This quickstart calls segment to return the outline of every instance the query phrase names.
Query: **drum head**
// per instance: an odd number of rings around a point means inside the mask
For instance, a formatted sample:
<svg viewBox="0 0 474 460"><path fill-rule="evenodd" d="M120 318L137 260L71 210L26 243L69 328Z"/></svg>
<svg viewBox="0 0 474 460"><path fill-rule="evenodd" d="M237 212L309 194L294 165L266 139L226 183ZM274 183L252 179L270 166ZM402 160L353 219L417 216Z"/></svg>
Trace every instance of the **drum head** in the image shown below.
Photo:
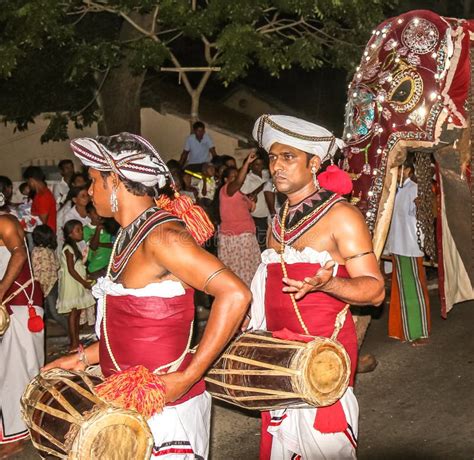
<svg viewBox="0 0 474 460"><path fill-rule="evenodd" d="M315 342L311 349L304 367L304 379L305 393L314 405L321 406L325 406L330 405L337 401L345 392L348 384L350 373L350 361L346 351L339 343L332 341L323 339Z"/></svg>
<svg viewBox="0 0 474 460"><path fill-rule="evenodd" d="M0 336L1 336L5 333L9 326L10 322L10 316L5 306L4 305L0 305Z"/></svg>
<svg viewBox="0 0 474 460"><path fill-rule="evenodd" d="M120 460L125 458L140 460L148 460L151 456L153 445L153 437L145 420L137 412L116 408L109 408L104 411L99 411L93 414L82 426L74 441L68 458L76 460Z"/></svg>

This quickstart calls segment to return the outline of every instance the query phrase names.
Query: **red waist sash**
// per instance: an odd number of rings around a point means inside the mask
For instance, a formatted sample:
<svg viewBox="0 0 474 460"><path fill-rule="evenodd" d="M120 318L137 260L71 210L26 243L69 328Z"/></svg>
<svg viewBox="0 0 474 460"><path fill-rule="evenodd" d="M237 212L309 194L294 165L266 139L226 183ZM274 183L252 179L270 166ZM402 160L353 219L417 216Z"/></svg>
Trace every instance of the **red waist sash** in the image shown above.
<svg viewBox="0 0 474 460"><path fill-rule="evenodd" d="M13 314L12 310L8 307L13 306L28 306L29 302L28 295L32 299L34 306L42 307L43 303L43 294L39 282L35 281L33 283L28 285L25 289L20 291L15 297L8 302L7 309L9 314ZM6 292L4 298L6 299L28 281L31 279L31 274L28 262L25 262L20 273L15 281ZM26 289L28 296L24 293Z"/></svg>
<svg viewBox="0 0 474 460"><path fill-rule="evenodd" d="M194 314L193 290L188 289L184 295L171 298L124 296L106 296L107 316L106 320L108 340L113 354L121 370L138 365L143 365L152 371L161 366L172 362L180 357L187 345ZM106 346L102 320L99 348L100 363L103 374L106 378L116 371ZM205 388L204 380L200 380L180 399L171 404L173 405L181 403L204 392ZM193 356L188 354L177 370L183 371L188 365Z"/></svg>
<svg viewBox="0 0 474 460"><path fill-rule="evenodd" d="M283 275L280 263L272 263L267 266L267 276L265 298L265 311L268 331L276 331L286 328L297 333L304 333L296 315L289 294L282 291L283 285L282 279ZM333 333L336 316L345 306L344 302L322 292L314 292L297 301L302 317L311 335L317 336L330 337ZM353 386L358 354L357 340L354 323L350 312L348 312L344 325L338 336L338 340L344 347L348 353L351 360L351 370L350 385ZM320 264L302 263L287 264L288 278L302 281L305 277L314 276L319 268ZM344 266L339 266L337 276L346 278L350 277Z"/></svg>

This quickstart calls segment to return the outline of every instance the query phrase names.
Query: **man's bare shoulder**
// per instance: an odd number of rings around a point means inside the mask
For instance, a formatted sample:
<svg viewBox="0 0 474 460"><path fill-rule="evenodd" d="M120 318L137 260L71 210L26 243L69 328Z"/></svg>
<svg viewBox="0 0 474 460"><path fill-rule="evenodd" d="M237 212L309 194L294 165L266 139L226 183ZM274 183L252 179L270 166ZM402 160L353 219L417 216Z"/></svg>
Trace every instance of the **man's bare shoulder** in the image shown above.
<svg viewBox="0 0 474 460"><path fill-rule="evenodd" d="M0 234L11 231L20 230L21 226L18 220L15 216L8 214L0 214Z"/></svg>
<svg viewBox="0 0 474 460"><path fill-rule="evenodd" d="M333 219L349 219L350 221L359 222L364 221L364 217L360 211L357 207L351 204L346 201L340 201L333 206L327 216Z"/></svg>
<svg viewBox="0 0 474 460"><path fill-rule="evenodd" d="M15 216L7 214L2 214L0 217L0 245L4 245L8 246L12 241L14 242L18 239L22 240L24 236L24 232L18 220Z"/></svg>
<svg viewBox="0 0 474 460"><path fill-rule="evenodd" d="M18 219L14 216L10 214L0 214L0 222L5 223L9 222L10 223L15 224L15 222L18 222Z"/></svg>
<svg viewBox="0 0 474 460"><path fill-rule="evenodd" d="M146 249L155 249L159 250L170 249L182 246L187 246L196 244L193 238L182 223L176 222L167 222L160 225L150 232L145 241L145 245Z"/></svg>
<svg viewBox="0 0 474 460"><path fill-rule="evenodd" d="M336 240L342 239L359 240L371 240L370 233L363 215L357 207L347 202L340 202L335 204L327 216L328 218L328 222L333 231Z"/></svg>

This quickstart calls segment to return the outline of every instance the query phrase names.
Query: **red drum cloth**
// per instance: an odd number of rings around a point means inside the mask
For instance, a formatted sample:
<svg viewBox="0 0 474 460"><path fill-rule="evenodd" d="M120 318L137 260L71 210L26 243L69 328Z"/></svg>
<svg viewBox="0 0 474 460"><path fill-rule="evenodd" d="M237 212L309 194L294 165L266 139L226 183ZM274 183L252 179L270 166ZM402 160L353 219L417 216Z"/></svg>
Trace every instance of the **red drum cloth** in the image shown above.
<svg viewBox="0 0 474 460"><path fill-rule="evenodd" d="M194 316L193 289L188 289L184 295L171 298L151 297L138 297L129 295L121 296L106 296L107 314L106 322L108 339L113 354L119 366L122 370L138 365L143 365L151 371L165 364L170 363L179 358L187 346L191 326ZM101 335L99 347L101 369L106 378L116 371L106 346L102 320L101 329ZM181 399L166 405L176 405L184 402L204 392L205 388L204 380L200 379ZM189 365L193 355L188 354L177 370L182 371Z"/></svg>
<svg viewBox="0 0 474 460"><path fill-rule="evenodd" d="M283 285L282 279L283 275L280 263L272 263L267 266L267 276L265 296L265 311L268 331L278 331L286 328L296 333L304 333L298 319L289 294L282 291ZM310 334L315 336L330 337L333 333L336 316L345 306L344 302L322 292L314 292L306 295L303 299L297 300L297 304ZM338 335L337 339L345 348L351 360L351 367L350 386L353 386L358 354L357 340L354 323L350 312L348 311L344 325ZM305 263L286 264L289 279L302 280L306 277L313 277L321 266L317 264ZM350 278L344 266L338 266L337 277Z"/></svg>
<svg viewBox="0 0 474 460"><path fill-rule="evenodd" d="M8 302L7 310L11 315L13 313L9 306L27 306L30 302L28 297L33 294L32 305L39 307L42 307L43 303L43 295L40 284L36 281L34 281L34 291L33 288L33 283L28 285L25 289L28 296L25 293L23 289L12 299ZM15 281L7 291L4 297L5 299L7 298L16 291L26 282L31 279L31 273L28 262L25 262L20 273Z"/></svg>

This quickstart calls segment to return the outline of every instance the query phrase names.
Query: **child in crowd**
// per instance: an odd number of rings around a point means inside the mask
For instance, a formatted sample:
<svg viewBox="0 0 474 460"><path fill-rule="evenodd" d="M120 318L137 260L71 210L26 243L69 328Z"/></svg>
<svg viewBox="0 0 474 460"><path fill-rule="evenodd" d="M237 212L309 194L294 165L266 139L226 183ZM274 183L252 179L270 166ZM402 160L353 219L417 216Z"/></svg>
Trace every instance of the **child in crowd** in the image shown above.
<svg viewBox="0 0 474 460"><path fill-rule="evenodd" d="M202 166L202 170L201 174L192 172L184 171L192 176L191 185L198 190L198 202L201 206L206 207L210 206L215 194L216 190L216 181L215 179L216 169L213 163L204 163Z"/></svg>
<svg viewBox="0 0 474 460"><path fill-rule="evenodd" d="M31 195L32 195L31 190L27 182L24 182L19 185L19 191L23 198L22 197L22 202L25 204L30 203L30 208L32 200Z"/></svg>
<svg viewBox="0 0 474 460"><path fill-rule="evenodd" d="M83 228L81 222L77 220L68 220L64 226L64 245L61 253L59 279L59 289L58 312L62 314L69 314L68 320L69 326L70 347L71 351L76 350L79 345L79 329L80 311L95 306L95 301L90 292L91 286L91 282L87 279L86 270L78 245L83 239Z"/></svg>
<svg viewBox="0 0 474 460"><path fill-rule="evenodd" d="M42 224L36 227L33 231L32 235L34 246L31 257L34 275L35 279L40 283L44 296L45 316L52 319L62 326L66 333L68 331L68 323L66 318L62 315L58 314L57 308L58 290L58 276L59 264L55 250L57 245L56 236L53 230L47 225Z"/></svg>
<svg viewBox="0 0 474 460"><path fill-rule="evenodd" d="M65 222L72 220L79 220L83 226L90 224L90 220L87 214L86 207L90 200L87 189L88 188L84 187L72 187L69 192L64 203L58 212L57 220L58 250L59 255L63 245L63 234L62 230ZM87 246L85 242L80 242L78 246L84 258L86 257L87 251Z"/></svg>
<svg viewBox="0 0 474 460"><path fill-rule="evenodd" d="M180 193L181 193L188 196L195 202L197 201L199 193L197 189L192 185L193 176L183 171L180 175L181 188Z"/></svg>
<svg viewBox="0 0 474 460"><path fill-rule="evenodd" d="M202 166L202 170L201 174L186 170L185 171L186 175L192 176L191 185L193 188L197 189L198 193L196 203L202 207L214 223L216 219L214 215L212 206L214 197L216 192L216 181L215 177L216 171L216 167L211 163L204 163Z"/></svg>
<svg viewBox="0 0 474 460"><path fill-rule="evenodd" d="M27 240L31 248L31 234L37 225L41 224L39 217L33 216L31 212L32 204L32 193L28 183L25 182L20 184L19 190L23 198L21 203L17 203L15 210L15 214L19 221L26 234Z"/></svg>
<svg viewBox="0 0 474 460"><path fill-rule="evenodd" d="M106 227L104 219L98 215L92 202L89 202L86 206L87 212L92 224L85 225L83 230L84 236L84 240L89 246L87 261L87 270L91 278L96 280L100 277L105 275L108 266L112 251L113 243L113 236Z"/></svg>

